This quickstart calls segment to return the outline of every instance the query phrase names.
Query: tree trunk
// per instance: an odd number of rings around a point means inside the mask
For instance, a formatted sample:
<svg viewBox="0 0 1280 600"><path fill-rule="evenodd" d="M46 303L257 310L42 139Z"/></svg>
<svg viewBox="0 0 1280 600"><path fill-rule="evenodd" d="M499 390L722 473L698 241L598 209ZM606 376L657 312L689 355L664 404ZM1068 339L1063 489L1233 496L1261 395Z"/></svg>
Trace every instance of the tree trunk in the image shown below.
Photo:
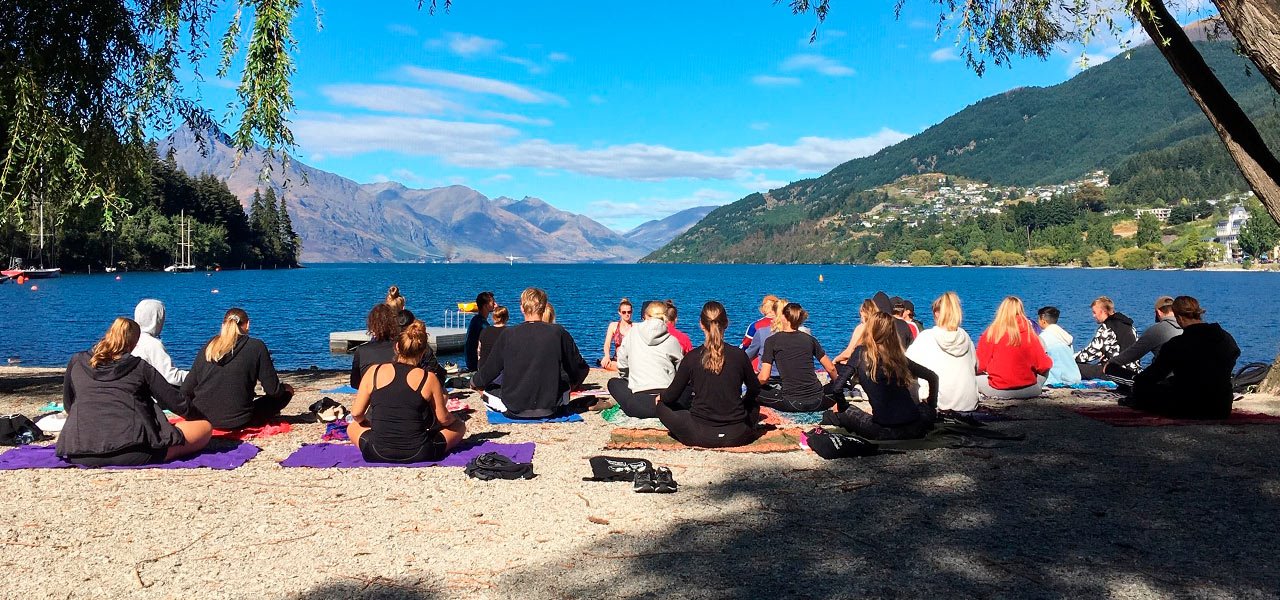
<svg viewBox="0 0 1280 600"><path fill-rule="evenodd" d="M1247 57L1251 59L1263 76L1280 92L1280 0L1213 0L1223 21L1234 36Z"/></svg>
<svg viewBox="0 0 1280 600"><path fill-rule="evenodd" d="M1146 3L1150 11L1142 10L1141 4L1135 5L1134 16L1155 43L1217 132L1255 194L1275 221L1280 222L1280 162L1267 146L1254 124L1226 89L1192 44L1185 32L1169 12L1162 0L1151 0ZM1275 0L1253 0L1252 5Z"/></svg>
<svg viewBox="0 0 1280 600"><path fill-rule="evenodd" d="M1280 355L1279 353L1266 377L1258 386L1257 391L1260 393L1274 395L1280 395Z"/></svg>

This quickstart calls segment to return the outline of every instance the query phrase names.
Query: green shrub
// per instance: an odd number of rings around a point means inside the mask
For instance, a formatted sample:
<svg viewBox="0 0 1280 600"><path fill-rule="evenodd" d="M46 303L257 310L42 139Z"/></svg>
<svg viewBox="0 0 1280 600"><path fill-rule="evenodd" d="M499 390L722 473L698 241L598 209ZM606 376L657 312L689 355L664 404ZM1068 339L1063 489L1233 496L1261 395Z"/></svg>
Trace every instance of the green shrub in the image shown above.
<svg viewBox="0 0 1280 600"><path fill-rule="evenodd" d="M1093 267L1106 267L1111 265L1111 257L1106 250L1101 249L1097 249L1088 256L1086 260L1088 266Z"/></svg>
<svg viewBox="0 0 1280 600"><path fill-rule="evenodd" d="M912 265L921 266L933 264L932 255L928 250L919 249L910 253L908 259Z"/></svg>

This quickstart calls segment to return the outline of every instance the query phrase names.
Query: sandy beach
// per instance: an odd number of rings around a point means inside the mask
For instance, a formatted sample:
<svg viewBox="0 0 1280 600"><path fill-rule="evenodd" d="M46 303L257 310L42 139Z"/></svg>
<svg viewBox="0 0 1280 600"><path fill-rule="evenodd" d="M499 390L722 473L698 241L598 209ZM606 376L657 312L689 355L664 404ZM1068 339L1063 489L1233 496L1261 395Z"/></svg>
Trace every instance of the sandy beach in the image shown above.
<svg viewBox="0 0 1280 600"><path fill-rule="evenodd" d="M0 563L6 572L2 598L561 598L916 597L945 594L952 597L1274 598L1280 588L1280 573L1273 567L1280 528L1280 425L1212 425L1118 428L1077 415L1069 407L1113 402L1106 394L1054 392L1053 397L1001 405L1015 419L991 427L1028 436L1010 447L930 450L833 461L806 452L739 454L708 451L602 451L611 427L593 412L578 424L489 426L481 413L469 419L469 432L505 442L536 441L535 480L487 482L468 479L459 468L285 469L277 464L302 443L319 441L323 424L298 422L288 434L253 441L263 452L236 470L29 470L0 472L7 499L0 507ZM635 494L628 483L587 483L587 457L600 454L640 456L671 467L682 489L673 495ZM0 368L0 412L34 415L40 406L61 398L61 369ZM344 384L345 372L303 371L284 375L300 391L285 415L302 413L324 388ZM1237 408L1280 414L1280 399L1250 396ZM603 383L607 375L595 370L589 382Z"/></svg>

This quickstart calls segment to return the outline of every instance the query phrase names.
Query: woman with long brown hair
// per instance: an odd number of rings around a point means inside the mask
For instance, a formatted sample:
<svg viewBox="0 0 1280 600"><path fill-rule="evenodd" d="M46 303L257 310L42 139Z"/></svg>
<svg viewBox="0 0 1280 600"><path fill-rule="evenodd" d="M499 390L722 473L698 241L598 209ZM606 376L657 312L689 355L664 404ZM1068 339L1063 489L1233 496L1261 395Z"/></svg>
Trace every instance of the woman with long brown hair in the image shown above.
<svg viewBox="0 0 1280 600"><path fill-rule="evenodd" d="M877 311L865 324L862 341L848 361L872 408L870 414L853 405L839 412L824 413L823 423L839 426L870 439L909 439L923 437L930 429L936 417L938 390L938 377L934 372L908 359L905 355L893 316ZM928 382L929 394L923 402L918 401L912 387L918 378Z"/></svg>
<svg viewBox="0 0 1280 600"><path fill-rule="evenodd" d="M396 361L371 367L361 381L351 412L352 421L347 429L350 440L359 448L364 459L369 462L412 463L440 460L465 437L465 424L447 410L443 385L436 374L418 367L428 347L427 333L421 321L414 321L403 329L394 343Z"/></svg>
<svg viewBox="0 0 1280 600"><path fill-rule="evenodd" d="M281 382L275 369L269 351L262 341L249 337L250 321L246 312L239 308L231 308L225 313L219 335L210 340L197 356L192 369L182 387L182 393L199 413L205 416L216 429L235 429L254 424L261 424L271 417L277 417L293 396L293 388ZM255 386L261 384L265 394L255 398Z"/></svg>
<svg viewBox="0 0 1280 600"><path fill-rule="evenodd" d="M705 343L689 352L680 362L672 383L660 394L655 412L673 438L687 445L703 447L727 447L743 445L751 442L755 434L754 426L758 413L756 398L759 392L759 382L744 351L723 341L728 322L724 307L719 302L711 301L704 304L699 321L705 336ZM690 407L686 408L678 404L690 385L694 391Z"/></svg>
<svg viewBox="0 0 1280 600"><path fill-rule="evenodd" d="M132 466L160 463L198 452L208 444L212 428L206 420L189 420L173 425L164 417L163 408L184 416L189 412L189 404L150 364L131 354L141 334L140 326L131 319L118 316L103 337L90 351L77 353L69 361L64 376L64 407L69 415L57 443L57 454L72 463L85 466Z"/></svg>
<svg viewBox="0 0 1280 600"><path fill-rule="evenodd" d="M366 324L371 340L355 348L353 356L350 377L350 386L358 389L364 372L372 365L389 362L394 359L394 343L400 332L399 315L394 308L385 303L379 303L372 308L367 317Z"/></svg>
<svg viewBox="0 0 1280 600"><path fill-rule="evenodd" d="M984 396L1007 399L1021 399L1039 396L1053 362L1046 352L1038 335L1032 330L1030 322L1026 317L1022 301L1014 296L1009 296L1002 301L991 324L980 337L977 347L977 382L979 390Z"/></svg>

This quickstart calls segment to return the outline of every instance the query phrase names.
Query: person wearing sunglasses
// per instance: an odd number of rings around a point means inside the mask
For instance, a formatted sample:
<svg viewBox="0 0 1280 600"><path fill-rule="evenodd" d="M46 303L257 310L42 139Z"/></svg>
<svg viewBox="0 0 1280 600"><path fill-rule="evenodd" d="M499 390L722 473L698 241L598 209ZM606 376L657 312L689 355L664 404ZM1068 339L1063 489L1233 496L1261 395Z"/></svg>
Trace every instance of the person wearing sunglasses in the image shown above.
<svg viewBox="0 0 1280 600"><path fill-rule="evenodd" d="M621 347L623 339L632 328L633 305L627 298L623 298L619 301L618 310L619 320L609 323L604 342L603 355L600 364L605 370L618 371L616 356L617 349Z"/></svg>

